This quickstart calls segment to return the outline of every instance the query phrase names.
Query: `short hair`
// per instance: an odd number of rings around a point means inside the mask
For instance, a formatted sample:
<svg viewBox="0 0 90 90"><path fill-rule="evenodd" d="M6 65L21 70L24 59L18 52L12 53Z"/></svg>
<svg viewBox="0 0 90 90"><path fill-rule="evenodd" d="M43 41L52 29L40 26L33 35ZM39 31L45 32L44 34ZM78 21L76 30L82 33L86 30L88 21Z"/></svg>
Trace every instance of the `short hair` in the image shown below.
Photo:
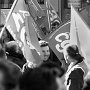
<svg viewBox="0 0 90 90"><path fill-rule="evenodd" d="M50 46L47 44L49 43L43 40L41 40L39 41L40 47Z"/></svg>
<svg viewBox="0 0 90 90"><path fill-rule="evenodd" d="M44 71L44 70L40 68L36 68L31 71L31 69L29 72L29 70L23 73L22 77L20 79L20 89L23 90L57 90L58 86L56 81L56 77L51 73L48 71Z"/></svg>

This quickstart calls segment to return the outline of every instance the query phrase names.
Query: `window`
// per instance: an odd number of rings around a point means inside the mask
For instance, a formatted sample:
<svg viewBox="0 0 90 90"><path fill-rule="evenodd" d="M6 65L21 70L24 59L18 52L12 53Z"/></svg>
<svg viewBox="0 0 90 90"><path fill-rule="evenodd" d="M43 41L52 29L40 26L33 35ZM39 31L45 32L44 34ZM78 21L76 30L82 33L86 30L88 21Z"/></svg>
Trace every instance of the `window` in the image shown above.
<svg viewBox="0 0 90 90"><path fill-rule="evenodd" d="M3 6L4 8L4 0L0 0L0 10Z"/></svg>
<svg viewBox="0 0 90 90"><path fill-rule="evenodd" d="M15 0L0 0L0 9L8 9L6 8L10 9L14 1Z"/></svg>
<svg viewBox="0 0 90 90"><path fill-rule="evenodd" d="M44 4L44 0L37 0L38 3L42 5Z"/></svg>

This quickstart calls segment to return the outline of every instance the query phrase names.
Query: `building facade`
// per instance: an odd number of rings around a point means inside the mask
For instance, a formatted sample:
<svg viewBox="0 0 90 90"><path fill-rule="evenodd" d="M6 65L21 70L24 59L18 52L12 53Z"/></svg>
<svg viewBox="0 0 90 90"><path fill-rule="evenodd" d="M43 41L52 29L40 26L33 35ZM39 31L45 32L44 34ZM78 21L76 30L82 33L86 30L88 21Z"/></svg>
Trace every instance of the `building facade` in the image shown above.
<svg viewBox="0 0 90 90"><path fill-rule="evenodd" d="M76 5L76 7L80 8L78 9L84 8L87 3L90 3L90 0L50 0L50 2L55 9L55 10L59 16L62 21L65 22L69 20L70 20L70 3L72 3ZM15 0L0 0L0 9L10 9L14 1ZM37 0L39 4L40 4L43 9L45 8L45 4L46 0Z"/></svg>

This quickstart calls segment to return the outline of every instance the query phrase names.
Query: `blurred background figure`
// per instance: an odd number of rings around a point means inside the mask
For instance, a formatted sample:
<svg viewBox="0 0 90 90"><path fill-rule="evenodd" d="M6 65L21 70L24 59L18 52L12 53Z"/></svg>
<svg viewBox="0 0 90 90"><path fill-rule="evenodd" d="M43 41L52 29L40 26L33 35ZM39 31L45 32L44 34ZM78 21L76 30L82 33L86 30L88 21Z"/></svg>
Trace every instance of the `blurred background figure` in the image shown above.
<svg viewBox="0 0 90 90"><path fill-rule="evenodd" d="M4 60L0 61L0 90L15 90L13 89L17 90L19 90L15 88L18 88L18 84L19 78L21 74L21 72L19 68L14 64L10 62L7 62L9 61L2 59Z"/></svg>
<svg viewBox="0 0 90 90"><path fill-rule="evenodd" d="M64 90L62 88L62 84L58 75L53 74L53 72L52 72L48 69L47 71L45 68L45 70L42 68L34 68L33 70L29 70L29 69L23 73L23 74L20 79L20 90Z"/></svg>
<svg viewBox="0 0 90 90"><path fill-rule="evenodd" d="M87 79L86 84L83 89L84 90L90 90L90 79Z"/></svg>

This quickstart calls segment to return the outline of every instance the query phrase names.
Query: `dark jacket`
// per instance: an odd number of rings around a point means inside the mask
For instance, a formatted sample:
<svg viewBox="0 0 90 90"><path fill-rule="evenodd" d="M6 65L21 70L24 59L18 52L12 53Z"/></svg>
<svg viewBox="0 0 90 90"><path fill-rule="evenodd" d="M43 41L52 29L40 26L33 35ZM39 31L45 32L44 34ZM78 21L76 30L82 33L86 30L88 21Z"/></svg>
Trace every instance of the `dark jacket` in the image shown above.
<svg viewBox="0 0 90 90"><path fill-rule="evenodd" d="M84 74L84 72L81 66L80 68L79 65L76 65L74 66L69 70L67 71L65 77L66 75L66 84L67 90L82 90L84 82L83 78Z"/></svg>

